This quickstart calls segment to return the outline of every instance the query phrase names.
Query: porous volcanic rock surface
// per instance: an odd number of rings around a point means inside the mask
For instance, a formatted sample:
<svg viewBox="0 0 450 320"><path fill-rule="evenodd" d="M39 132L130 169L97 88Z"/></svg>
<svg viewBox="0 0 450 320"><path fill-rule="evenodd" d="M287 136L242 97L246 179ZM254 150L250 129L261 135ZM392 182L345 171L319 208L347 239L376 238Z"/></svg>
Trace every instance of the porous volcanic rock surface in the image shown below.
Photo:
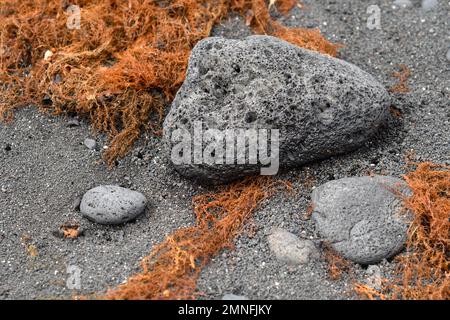
<svg viewBox="0 0 450 320"><path fill-rule="evenodd" d="M250 174L259 174L265 163L251 164L248 158L242 165L237 158L240 151L247 155L256 141L240 146L231 139L235 153L223 164L230 141L222 135L228 130L239 134L239 129L266 129L271 134L258 135L258 148L265 144L268 138L273 149L272 129L279 130L279 153L277 161L282 168L297 166L353 150L363 145L386 121L389 114L390 97L386 89L370 75L354 65L339 59L301 48L272 36L250 36L241 40L233 40L217 37L206 38L195 45L190 58L186 79L176 96L164 123L164 135L171 151L187 135L191 138L189 147L182 150L185 161L174 161L174 165L181 174L202 182L213 183L228 182ZM199 138L194 131L218 130L219 134L210 140L205 134ZM195 143L201 145L203 161L194 161ZM217 143L217 149L213 148L214 157L208 162L205 153L210 151L210 143ZM183 133L183 138L173 135L175 129Z"/></svg>
<svg viewBox="0 0 450 320"><path fill-rule="evenodd" d="M194 224L195 218L192 209L192 196L217 190L196 184L177 173L169 161L162 157L162 140L149 133L143 135L130 154L117 162L117 166L111 170L99 161L101 154L97 149L92 151L83 146L84 139L92 137L89 124L79 119L74 126L74 118L48 116L31 107L16 111L14 122L0 124L0 299L24 299L71 298L75 292L65 285L72 265L81 269L81 289L76 293L86 295L100 293L121 283L140 270L140 261L157 244L176 229ZM449 1L440 1L436 9L424 11L418 2L408 8L393 7L393 1L375 0L369 3L379 5L381 14L381 29L367 29L367 2L350 0L302 0L305 9L295 8L285 17L273 12L285 25L320 29L329 40L344 44L337 57L364 69L388 89L398 81L391 76L401 63L407 65L412 73L407 83L411 92L391 95L392 104L398 112L388 120L388 124L356 151L281 172L280 178L293 182L293 193L280 193L264 202L243 234L236 239L234 251L226 250L215 257L200 275L197 289L205 294L204 298L219 299L229 293L254 299L354 299L353 282L366 282L369 276L364 268L357 264L352 265L352 272L335 281L330 279L325 261L320 260L294 267L273 258L266 239L275 227L282 228L303 239L320 240L314 223L307 215L313 189L329 181L346 177L378 174L399 177L408 170L405 166L407 157L420 161L432 161L449 164L450 108L450 63L446 57L450 44ZM151 202L145 212L134 221L120 226L103 226L84 219L73 203L88 190L99 185L118 185L141 192ZM231 38L243 38L251 34L242 18L232 16L214 29L213 35ZM66 239L53 236L53 232L68 223L79 223L85 234L77 239ZM389 276L396 266L395 261L382 260L378 265L381 279ZM108 145L104 136L95 136L99 150ZM26 248L35 245L37 256L32 256Z"/></svg>

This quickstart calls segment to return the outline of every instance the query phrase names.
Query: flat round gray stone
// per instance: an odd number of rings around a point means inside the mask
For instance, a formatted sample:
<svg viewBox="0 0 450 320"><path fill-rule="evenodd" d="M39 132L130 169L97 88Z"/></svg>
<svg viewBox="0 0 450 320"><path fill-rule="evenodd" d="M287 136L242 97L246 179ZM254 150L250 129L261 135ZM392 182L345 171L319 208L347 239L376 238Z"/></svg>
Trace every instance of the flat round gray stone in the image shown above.
<svg viewBox="0 0 450 320"><path fill-rule="evenodd" d="M311 259L317 259L319 256L319 252L312 241L299 239L297 236L281 228L275 228L268 237L269 248L278 260L296 265L308 263Z"/></svg>
<svg viewBox="0 0 450 320"><path fill-rule="evenodd" d="M87 218L97 223L110 225L111 224L121 224L134 219L144 212L147 202L146 197L141 193L117 186L111 185L105 185L96 187L86 192L81 200L80 209L81 213Z"/></svg>
<svg viewBox="0 0 450 320"><path fill-rule="evenodd" d="M321 237L332 245L334 249L348 259L361 264L375 264L383 259L392 257L401 251L407 238L407 215L401 213L402 201L393 190L397 189L404 193L409 192L403 180L387 176L372 176L347 178L331 181L315 189L312 194L312 200L314 208L312 216Z"/></svg>
<svg viewBox="0 0 450 320"><path fill-rule="evenodd" d="M251 36L240 40L236 40L213 37L202 40L194 48L190 57L186 78L175 98L164 123L164 136L167 154L180 174L205 183L224 183L252 174L258 174L268 164L254 163L238 163L236 150L229 158L233 160L218 164L217 159L226 159L223 146L218 152L210 152L211 140L197 138L195 132L199 122L203 133L212 128L220 132L255 129L279 130L279 167L293 167L353 150L363 145L375 133L388 117L390 97L384 87L369 74L352 64L314 51L307 50L271 36ZM213 163L194 159L195 149L200 150L200 155L210 154L214 159ZM174 152L180 144L181 137L189 140L189 151ZM248 155L250 148L248 143L238 150ZM174 155L181 158L185 156L190 161L174 160ZM222 140L216 135L212 141Z"/></svg>

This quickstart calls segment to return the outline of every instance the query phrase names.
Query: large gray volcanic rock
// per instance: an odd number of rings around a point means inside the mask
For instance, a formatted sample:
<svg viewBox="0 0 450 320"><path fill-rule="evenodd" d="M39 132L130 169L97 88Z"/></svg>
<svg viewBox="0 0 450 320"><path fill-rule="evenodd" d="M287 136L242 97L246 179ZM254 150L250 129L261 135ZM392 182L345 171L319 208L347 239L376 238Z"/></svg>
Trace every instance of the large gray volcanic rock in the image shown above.
<svg viewBox="0 0 450 320"><path fill-rule="evenodd" d="M201 121L204 129L280 129L280 167L291 167L356 149L371 137L388 116L389 96L385 88L370 75L350 63L298 47L276 38L268 36L251 36L242 40L233 40L213 37L200 41L193 50L190 59L186 79L176 96L164 124L164 135L171 152L179 140L174 141L171 136L175 129L181 129L190 134L193 140L194 123ZM176 168L183 175L211 183L227 182L245 175L259 173L261 164L181 163L172 159ZM207 143L200 144L204 151ZM212 153L216 157L221 154Z"/></svg>
<svg viewBox="0 0 450 320"><path fill-rule="evenodd" d="M374 264L386 258L390 258L401 251L407 238L408 216L401 213L402 199L396 194L396 190L404 194L409 192L404 182L397 178L386 176L378 176L372 177L366 176L340 179L328 182L315 189L312 194L312 200L314 208L312 218L315 222L319 233L332 247L346 258L361 264Z"/></svg>

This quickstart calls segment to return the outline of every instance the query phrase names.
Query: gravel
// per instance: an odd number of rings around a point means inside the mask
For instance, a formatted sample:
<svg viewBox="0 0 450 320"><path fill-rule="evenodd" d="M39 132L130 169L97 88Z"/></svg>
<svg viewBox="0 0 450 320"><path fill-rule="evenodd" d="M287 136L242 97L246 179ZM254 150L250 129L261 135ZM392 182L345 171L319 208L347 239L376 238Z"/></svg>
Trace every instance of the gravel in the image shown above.
<svg viewBox="0 0 450 320"><path fill-rule="evenodd" d="M0 125L0 236L0 299L26 299L71 298L75 291L66 286L69 266L77 266L81 271L81 288L75 292L80 294L100 293L125 281L127 277L139 271L141 258L175 229L192 225L195 221L191 206L193 196L215 190L195 184L179 175L161 155L162 144L159 138L146 133L127 157L118 161L117 166L111 170L100 161L101 153L88 151L82 142L91 132L88 124L80 120L80 126L67 128L67 118L44 115L32 108L17 110L13 123ZM402 116L390 120L387 127L357 151L283 172L279 177L293 182L293 194L280 193L265 202L252 219L252 233L246 232L235 240L235 249L222 251L201 273L197 288L209 299L221 299L226 293L235 293L253 299L354 299L353 283L368 279L365 268L356 264L352 266L352 272L336 281L330 279L325 262L320 260L294 267L273 258L266 239L274 227L280 227L304 239L315 241L318 237L314 223L305 217L313 188L329 181L345 177L364 176L373 173L399 177L406 172L405 158L415 154L415 161L432 161L450 164L449 150L450 122L450 70L446 55L450 42L449 1L440 1L437 9L426 12L417 6L402 10L393 10L391 0L375 0L370 3L379 5L381 12L381 30L366 29L368 3L351 0L303 0L306 9L295 9L280 21L290 26L319 27L328 38L345 45L338 57L358 66L372 75L388 89L398 81L391 76L399 64L406 64L411 71L409 94L392 94L392 103ZM84 219L72 206L74 199L93 187L105 184L120 185L140 192L152 201L147 212L132 222L119 226L103 226ZM239 38L250 33L243 20L233 15L213 31L215 35ZM75 239L56 238L51 234L67 223L79 223L85 232L83 236ZM379 265L382 277L389 277L396 266L395 261L383 261ZM23 239L35 246L38 255L33 257L27 251ZM105 137L99 136L95 138L101 149L106 143Z"/></svg>

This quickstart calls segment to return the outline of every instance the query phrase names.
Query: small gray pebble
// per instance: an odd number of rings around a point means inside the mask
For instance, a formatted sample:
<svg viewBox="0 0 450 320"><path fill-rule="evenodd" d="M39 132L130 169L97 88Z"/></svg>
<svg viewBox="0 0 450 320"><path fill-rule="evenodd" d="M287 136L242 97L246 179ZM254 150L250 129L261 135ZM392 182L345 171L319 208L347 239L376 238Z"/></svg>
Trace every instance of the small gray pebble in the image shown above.
<svg viewBox="0 0 450 320"><path fill-rule="evenodd" d="M75 127L80 126L80 122L76 119L72 119L68 121L67 124L68 127Z"/></svg>
<svg viewBox="0 0 450 320"><path fill-rule="evenodd" d="M72 210L79 210L80 208L81 201L81 197L76 197L73 201L72 206Z"/></svg>
<svg viewBox="0 0 450 320"><path fill-rule="evenodd" d="M91 150L94 150L96 147L96 141L92 139L88 138L87 137L84 141L84 145Z"/></svg>
<svg viewBox="0 0 450 320"><path fill-rule="evenodd" d="M274 254L278 260L286 262L290 264L305 264L309 262L311 258L315 259L319 257L318 251L313 242L308 240L302 240L293 234L285 230L280 228L276 228L268 238L269 245L270 249Z"/></svg>
<svg viewBox="0 0 450 320"><path fill-rule="evenodd" d="M109 185L99 186L88 191L83 197L81 201L80 208L81 213L87 218L95 222L102 224L120 224L134 219L144 212L147 202L146 197L142 194L132 190L117 186Z"/></svg>
<svg viewBox="0 0 450 320"><path fill-rule="evenodd" d="M382 281L382 275L380 267L377 265L369 265L366 271L367 278L366 280L366 284L370 287L379 290L381 289Z"/></svg>

